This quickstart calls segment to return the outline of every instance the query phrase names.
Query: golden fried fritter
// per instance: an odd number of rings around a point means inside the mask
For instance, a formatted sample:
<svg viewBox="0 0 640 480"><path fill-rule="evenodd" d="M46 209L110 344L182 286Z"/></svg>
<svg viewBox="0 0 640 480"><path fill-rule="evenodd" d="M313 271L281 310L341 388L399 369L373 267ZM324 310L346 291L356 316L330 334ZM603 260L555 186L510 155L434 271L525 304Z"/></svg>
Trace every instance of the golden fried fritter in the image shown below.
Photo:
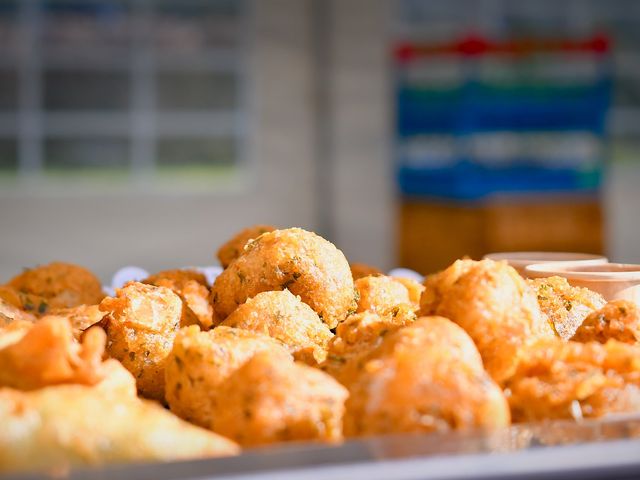
<svg viewBox="0 0 640 480"><path fill-rule="evenodd" d="M136 397L136 383L130 372L118 361L114 359L102 360L105 347L105 333L98 327L90 328L79 340L74 337L73 327L67 318L47 316L35 323L18 320L0 326L0 388L7 387L24 390L31 390L59 384L76 384L91 385L100 390L109 391L132 397Z"/></svg>
<svg viewBox="0 0 640 480"><path fill-rule="evenodd" d="M0 286L0 302L6 308L9 306L19 310L27 314L35 317L45 315L51 308L49 301L45 298L36 294L19 291L12 287L6 285L4 286Z"/></svg>
<svg viewBox="0 0 640 480"><path fill-rule="evenodd" d="M292 358L280 342L263 335L245 330L223 326L218 327L206 332L201 332L196 325L180 330L176 338L166 364L166 399L172 411L184 419L209 429L218 411L228 407L226 398L217 395L221 383L259 351L268 350L273 351L287 361Z"/></svg>
<svg viewBox="0 0 640 480"><path fill-rule="evenodd" d="M249 330L267 335L282 342L293 355L297 359L314 365L325 360L328 343L333 335L328 327L324 324L313 310L290 292L286 289L282 291L263 292L250 299L231 313L221 325Z"/></svg>
<svg viewBox="0 0 640 480"><path fill-rule="evenodd" d="M494 380L500 383L507 379L516 369L519 352L528 344L542 338L549 338L555 336L551 326L541 312L534 291L517 272L505 262L459 260L445 270L427 278L425 285L426 289L421 298L421 315L440 315L450 319L467 331L476 344L482 356L485 367Z"/></svg>
<svg viewBox="0 0 640 480"><path fill-rule="evenodd" d="M155 400L164 401L164 374L165 364L172 347L173 341L180 327L183 310L183 302L174 292L167 288L148 285L136 282L129 282L124 288L116 290L116 297L107 297L100 303L100 309L107 313L102 323L108 336L107 352L122 363L135 376L139 393L143 396Z"/></svg>
<svg viewBox="0 0 640 480"><path fill-rule="evenodd" d="M416 311L420 309L420 300L423 293L425 289L424 285L423 285L412 279L403 277L390 277L405 286L408 291L410 303Z"/></svg>
<svg viewBox="0 0 640 480"><path fill-rule="evenodd" d="M104 352L106 337L104 331L98 327L87 331L81 344L73 338L71 326L66 319L56 318L44 318L32 326L17 342L7 345L0 350L0 387L9 387L24 390L31 390L50 385L66 383L76 383L88 385L96 384L104 377L102 356Z"/></svg>
<svg viewBox="0 0 640 480"><path fill-rule="evenodd" d="M287 288L295 295L299 295L304 303L308 304L331 329L355 311L356 305L353 281L348 264L343 254L334 245L315 234L298 228L292 228L265 233L247 245L243 254L218 276L212 288L212 298L215 314L220 321L224 319L248 299L264 291L278 291Z"/></svg>
<svg viewBox="0 0 640 480"><path fill-rule="evenodd" d="M358 293L358 300L357 313L361 313L367 311L384 315L388 314L395 308L401 305L411 305L407 288L401 283L390 277L386 276L366 276L355 281L355 287Z"/></svg>
<svg viewBox="0 0 640 480"><path fill-rule="evenodd" d="M369 276L384 275L382 271L375 267L367 264L361 263L350 263L350 267L354 281L355 281L361 278Z"/></svg>
<svg viewBox="0 0 640 480"><path fill-rule="evenodd" d="M194 270L168 270L159 272L146 278L142 283L165 287L170 289L180 296L187 308L189 308L197 318L198 322L203 329L209 329L213 324L213 309L209 299L210 293L205 276L201 273Z"/></svg>
<svg viewBox="0 0 640 480"><path fill-rule="evenodd" d="M614 413L640 411L640 347L611 340L605 344L595 343L562 342L559 338L542 341L523 352L521 360L515 373L505 384L514 421L521 422L548 419L592 418Z"/></svg>
<svg viewBox="0 0 640 480"><path fill-rule="evenodd" d="M604 305L601 309L590 314L582 323L575 333L571 340L584 343L594 341L601 343L606 343L610 338L621 342L633 344L640 342L640 310L635 303L625 300L615 300Z"/></svg>
<svg viewBox="0 0 640 480"><path fill-rule="evenodd" d="M112 463L165 461L206 457L224 456L237 454L239 450L236 444L220 436L184 422L155 403L77 385L65 385L25 392L0 388L0 472L44 471L61 474L73 467L106 465Z"/></svg>
<svg viewBox="0 0 640 480"><path fill-rule="evenodd" d="M52 309L42 317L43 320L49 318L63 318L68 320L71 324L75 338L79 338L85 330L101 322L107 313L101 311L99 305L81 305L75 307L60 309Z"/></svg>
<svg viewBox="0 0 640 480"><path fill-rule="evenodd" d="M443 317L422 317L412 324L387 335L379 346L347 367L350 374L342 378L350 393L347 401L344 428L346 436L362 436L391 433L444 431L452 429L487 428L507 426L510 422L508 404L500 389L483 369L480 356L471 338L459 327Z"/></svg>
<svg viewBox="0 0 640 480"><path fill-rule="evenodd" d="M20 340L31 328L34 324L34 322L22 320L17 320L6 316L0 313L0 349L1 349Z"/></svg>
<svg viewBox="0 0 640 480"><path fill-rule="evenodd" d="M378 346L385 336L415 321L416 317L414 312L405 305L398 310L396 315L387 315L383 316L370 312L358 313L350 316L336 328L336 334L329 343L328 356L321 368L339 380L343 373L343 367L355 357L362 356Z"/></svg>
<svg viewBox="0 0 640 480"><path fill-rule="evenodd" d="M137 398L137 390L136 381L132 374L116 359L108 358L101 364L101 380L91 387L98 391L116 395L122 397Z"/></svg>
<svg viewBox="0 0 640 480"><path fill-rule="evenodd" d="M564 277L554 276L552 277L528 280L529 284L533 287L537 295L538 302L542 311L553 324L556 331L562 339L569 340L586 317L595 310L603 307L606 302L601 295L586 288L572 287Z"/></svg>
<svg viewBox="0 0 640 480"><path fill-rule="evenodd" d="M217 257L222 267L226 268L237 258L243 253L245 245L250 241L258 237L264 233L270 232L276 230L276 228L270 225L256 225L244 229L238 233L231 239L221 246L217 253Z"/></svg>
<svg viewBox="0 0 640 480"><path fill-rule="evenodd" d="M345 388L325 373L303 364L285 360L269 351L258 353L230 376L220 387L219 395L225 399L225 405L217 413L212 424L212 430L236 441L243 446L254 446L289 441L310 441L337 442L342 439L342 419L344 412L344 402L348 394Z"/></svg>
<svg viewBox="0 0 640 480"><path fill-rule="evenodd" d="M36 322L36 316L21 309L21 307L5 299L2 294L3 287L0 287L0 325L9 323L9 320L32 322L30 323ZM8 289L4 291L10 290Z"/></svg>
<svg viewBox="0 0 640 480"><path fill-rule="evenodd" d="M59 262L54 262L47 265L40 266L27 270L10 280L6 285L22 293L35 295L45 299L50 308L67 308L85 304L90 305L97 304L105 297L99 279L89 271L82 267L71 264ZM39 303L33 307L39 310L45 310Z"/></svg>

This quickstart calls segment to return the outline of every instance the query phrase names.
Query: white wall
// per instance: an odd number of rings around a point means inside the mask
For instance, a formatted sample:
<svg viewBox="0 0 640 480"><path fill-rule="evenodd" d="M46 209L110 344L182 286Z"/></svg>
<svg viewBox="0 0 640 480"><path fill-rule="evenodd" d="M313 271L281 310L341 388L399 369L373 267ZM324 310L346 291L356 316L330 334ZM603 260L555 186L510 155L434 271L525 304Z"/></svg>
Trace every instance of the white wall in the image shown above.
<svg viewBox="0 0 640 480"><path fill-rule="evenodd" d="M383 0L333 0L331 4L332 34L331 54L332 148L336 166L335 187L336 198L335 205L336 243L342 246L348 258L373 264L383 268L391 268L395 262L394 177L391 160L390 139L392 116L388 70L388 32L390 16L390 2Z"/></svg>

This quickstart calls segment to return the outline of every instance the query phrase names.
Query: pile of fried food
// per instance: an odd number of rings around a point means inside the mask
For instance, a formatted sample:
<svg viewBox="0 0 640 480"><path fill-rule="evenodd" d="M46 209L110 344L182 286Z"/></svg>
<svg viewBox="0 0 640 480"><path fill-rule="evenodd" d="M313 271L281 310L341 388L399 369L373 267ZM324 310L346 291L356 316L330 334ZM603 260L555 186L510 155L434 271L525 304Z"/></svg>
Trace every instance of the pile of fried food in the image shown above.
<svg viewBox="0 0 640 480"><path fill-rule="evenodd" d="M126 285L106 298L97 277L81 267L57 262L24 271L0 288L0 471L48 470L61 473L74 466L234 455L244 448L290 441L340 442L345 438L404 432L437 432L455 429L499 428L515 422L589 418L640 411L640 316L637 305L624 301L606 302L599 294L569 285L562 277L526 280L504 262L460 260L420 284L410 279L390 277L367 265L349 264L341 251L320 236L298 228L282 229L259 225L241 232L220 249L217 255L224 269L211 287L197 270L168 270Z"/></svg>

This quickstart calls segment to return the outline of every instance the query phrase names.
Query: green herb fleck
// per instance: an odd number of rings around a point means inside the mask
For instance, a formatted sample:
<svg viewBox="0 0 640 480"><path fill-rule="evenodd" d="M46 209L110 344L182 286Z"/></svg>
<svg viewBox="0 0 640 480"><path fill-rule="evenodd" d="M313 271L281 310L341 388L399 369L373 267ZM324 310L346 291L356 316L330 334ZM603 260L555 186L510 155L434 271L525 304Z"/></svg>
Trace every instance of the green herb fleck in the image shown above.
<svg viewBox="0 0 640 480"><path fill-rule="evenodd" d="M43 314L47 311L48 307L48 305L45 301L41 301L38 307L38 312L39 314Z"/></svg>
<svg viewBox="0 0 640 480"><path fill-rule="evenodd" d="M328 357L327 358L332 361L340 363L345 363L346 361L347 360L343 357L336 355L328 355Z"/></svg>

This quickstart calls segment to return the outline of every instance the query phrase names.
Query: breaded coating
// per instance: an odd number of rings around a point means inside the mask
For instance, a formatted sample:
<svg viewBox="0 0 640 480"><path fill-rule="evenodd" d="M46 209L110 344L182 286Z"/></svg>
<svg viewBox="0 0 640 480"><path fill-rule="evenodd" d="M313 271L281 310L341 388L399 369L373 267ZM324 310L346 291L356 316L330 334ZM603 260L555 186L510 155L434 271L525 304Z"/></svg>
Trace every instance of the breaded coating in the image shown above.
<svg viewBox="0 0 640 480"><path fill-rule="evenodd" d="M369 312L385 315L391 312L400 305L411 305L408 289L401 283L389 276L382 276L369 276L361 278L355 281L355 287L358 293L358 303L356 313Z"/></svg>
<svg viewBox="0 0 640 480"><path fill-rule="evenodd" d="M329 328L324 324L313 310L290 292L286 289L282 291L263 292L250 299L231 313L221 325L249 330L269 336L282 342L285 346L296 359L314 365L325 360L328 344L333 335Z"/></svg>
<svg viewBox="0 0 640 480"><path fill-rule="evenodd" d="M183 306L181 299L170 289L130 281L124 288L116 290L116 297L107 297L100 303L100 309L107 313L102 323L108 336L107 353L118 360L135 376L140 396L164 402L164 374L165 364L172 347L173 341L181 325Z"/></svg>
<svg viewBox="0 0 640 480"><path fill-rule="evenodd" d="M135 398L137 393L135 380L131 374L119 361L110 358L102 361L106 338L103 331L98 327L91 328L79 338L66 318L47 316L35 323L19 320L4 324L0 314L0 387L8 387L24 390L31 390L59 384L76 384L91 385L97 389Z"/></svg>
<svg viewBox="0 0 640 480"><path fill-rule="evenodd" d="M462 327L469 334L476 344L482 356L485 368L496 382L500 383L507 379L516 370L519 352L529 344L539 339L556 337L553 329L541 312L534 292L524 279L511 267L505 262L496 262L489 260L475 261L466 259L457 261L445 270L427 278L425 282L426 289L421 298L421 315L439 315L450 319Z"/></svg>
<svg viewBox="0 0 640 480"><path fill-rule="evenodd" d="M205 275L194 270L185 270L177 269L175 270L168 270L159 272L146 278L142 283L165 287L170 289L180 296L187 308L189 308L197 318L199 325L204 329L208 329L212 327L213 323L213 309L209 298L210 292Z"/></svg>
<svg viewBox="0 0 640 480"><path fill-rule="evenodd" d="M69 385L46 388L28 392L0 388L0 472L45 471L50 474L63 475L72 467L100 466L116 463L165 461L233 455L239 452L237 445L223 437L188 424L154 403L78 385Z"/></svg>
<svg viewBox="0 0 640 480"><path fill-rule="evenodd" d="M59 262L55 262L27 270L10 280L7 285L19 292L43 297L50 308L67 308L85 304L89 305L98 304L104 297L100 281L94 274L82 267L71 264ZM39 305L33 307L39 310L44 308Z"/></svg>
<svg viewBox="0 0 640 480"><path fill-rule="evenodd" d="M79 305L81 306L61 309L52 309L42 317L43 320L49 318L63 318L68 320L71 324L74 335L76 338L80 338L84 331L94 325L98 324L102 321L106 314L105 312L101 311L99 305Z"/></svg>
<svg viewBox="0 0 640 480"><path fill-rule="evenodd" d="M600 417L609 413L640 412L640 347L611 340L605 344L593 343L563 342L557 338L540 342L524 352L517 370L505 385L514 422L536 421L546 419L574 419Z"/></svg>
<svg viewBox="0 0 640 480"><path fill-rule="evenodd" d="M635 344L640 342L640 310L637 305L633 302L625 300L615 300L606 304L600 309L590 314L582 323L570 340L584 343L593 341L605 344L608 340L613 339L625 343Z"/></svg>
<svg viewBox="0 0 640 480"><path fill-rule="evenodd" d="M378 346L386 335L414 322L416 318L415 313L405 305L399 309L396 315L387 315L383 316L370 312L359 313L350 316L336 328L336 334L330 342L326 361L322 366L323 370L340 380L343 374L344 367L355 357L363 356Z"/></svg>
<svg viewBox="0 0 640 480"><path fill-rule="evenodd" d="M403 277L395 277L394 275L393 279L398 282L405 286L408 292L410 304L417 312L420 308L420 300L423 293L425 289L424 285L423 285L412 279Z"/></svg>
<svg viewBox="0 0 640 480"><path fill-rule="evenodd" d="M558 335L565 340L569 340L586 317L593 312L603 307L606 302L601 295L586 288L574 287L569 284L566 278L557 276L528 280L529 284L533 287L537 295L538 302L542 311L553 324Z"/></svg>
<svg viewBox="0 0 640 480"><path fill-rule="evenodd" d="M32 323L36 321L37 317L30 313L23 310L18 306L4 298L2 292L3 287L0 287L0 325L7 324L10 320L31 322Z"/></svg>
<svg viewBox="0 0 640 480"><path fill-rule="evenodd" d="M32 321L18 320L5 316L0 312L0 349L17 342L31 329L34 324Z"/></svg>
<svg viewBox="0 0 640 480"><path fill-rule="evenodd" d="M219 321L223 320L248 299L264 291L277 291L288 289L295 295L300 296L303 302L309 305L329 327L333 328L355 310L356 304L354 286L349 266L343 254L332 244L316 234L297 228L292 228L265 233L247 245L243 254L218 276L212 288L212 298L215 314Z"/></svg>
<svg viewBox="0 0 640 480"><path fill-rule="evenodd" d="M280 355L283 359L289 361L291 356L281 343L267 336L245 330L223 326L218 327L206 332L201 332L196 325L180 330L176 338L166 364L166 398L172 412L184 419L209 429L215 416L221 409L228 408L227 400L217 394L222 382L259 351L268 350Z"/></svg>
<svg viewBox="0 0 640 480"><path fill-rule="evenodd" d="M102 359L105 347L106 335L98 326L86 332L81 343L75 340L70 323L64 318L44 318L35 324L19 339L14 343L7 345L0 350L0 387L9 387L24 390L32 390L55 384L72 383L94 385L105 377Z"/></svg>
<svg viewBox="0 0 640 480"><path fill-rule="evenodd" d="M337 442L342 439L342 420L344 413L344 403L348 395L347 390L331 377L321 371L303 364L290 361L283 361L282 357L264 350L254 356L235 372L221 385L219 395L226 400L225 407L219 410L211 426L214 431L230 438L247 447L290 441L306 441Z"/></svg>
<svg viewBox="0 0 640 480"><path fill-rule="evenodd" d="M480 356L471 338L459 327L443 317L422 317L412 324L387 335L376 349L347 367L350 374L343 379L350 395L347 401L344 428L345 436L362 436L393 433L445 431L453 429L494 428L510 425L510 418L508 404L501 390L483 369Z"/></svg>
<svg viewBox="0 0 640 480"><path fill-rule="evenodd" d="M32 316L37 317L47 314L51 310L51 306L46 298L32 293L28 293L20 291L12 287L6 285L4 286L0 286L0 303L6 306L8 305L25 313Z"/></svg>
<svg viewBox="0 0 640 480"><path fill-rule="evenodd" d="M376 267L363 263L350 263L350 267L354 281L355 281L361 278L369 276L384 275L382 271Z"/></svg>
<svg viewBox="0 0 640 480"><path fill-rule="evenodd" d="M101 365L101 380L91 387L98 391L116 395L122 397L137 398L137 388L136 381L132 374L118 360L111 358L107 358Z"/></svg>
<svg viewBox="0 0 640 480"><path fill-rule="evenodd" d="M271 232L277 229L273 226L269 225L256 225L244 229L238 233L232 238L220 247L217 253L217 257L222 267L226 268L237 258L243 253L245 245L250 241L258 237L264 233Z"/></svg>

